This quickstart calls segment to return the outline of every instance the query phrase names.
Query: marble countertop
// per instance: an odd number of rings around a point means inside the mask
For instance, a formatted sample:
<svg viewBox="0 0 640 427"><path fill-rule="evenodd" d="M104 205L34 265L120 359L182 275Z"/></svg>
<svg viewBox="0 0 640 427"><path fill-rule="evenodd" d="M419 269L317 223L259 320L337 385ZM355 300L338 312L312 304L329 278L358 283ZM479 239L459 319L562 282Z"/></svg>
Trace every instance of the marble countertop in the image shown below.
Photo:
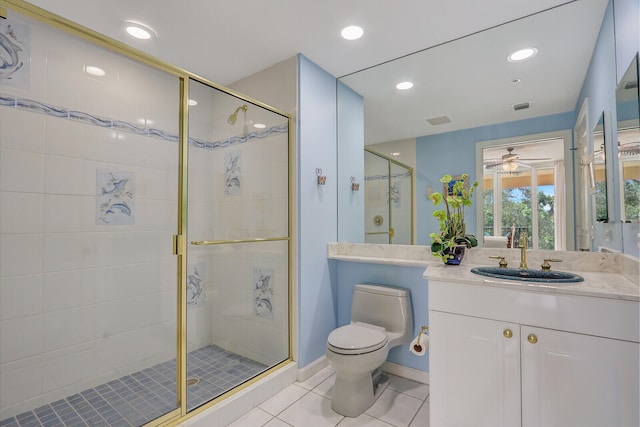
<svg viewBox="0 0 640 427"><path fill-rule="evenodd" d="M583 282L569 283L551 283L529 282L491 278L471 273L472 268L482 266L478 264L468 264L463 262L461 266L432 265L428 267L423 276L425 279L470 284L477 284L486 286L522 290L520 291L577 295L633 301L640 301L640 286L619 273L603 272L595 272L571 271L585 278ZM566 271L554 266L553 270Z"/></svg>
<svg viewBox="0 0 640 427"><path fill-rule="evenodd" d="M428 247L417 245L392 245L353 243L328 243L328 258L343 261L392 265L425 267L424 279L480 284L487 286L519 289L524 291L568 294L635 301L640 301L640 288L639 284L640 264L638 259L620 254L607 253L531 250L527 252L528 268L537 269L544 258L553 258L562 259L562 263L553 263L553 270L570 272L581 275L586 280L575 283L541 283L514 281L490 278L474 274L470 270L475 267L491 265L497 266L497 260L489 259L491 255L505 256L511 267L518 267L520 251L511 249L474 248L467 252L461 266L446 266L431 254Z"/></svg>

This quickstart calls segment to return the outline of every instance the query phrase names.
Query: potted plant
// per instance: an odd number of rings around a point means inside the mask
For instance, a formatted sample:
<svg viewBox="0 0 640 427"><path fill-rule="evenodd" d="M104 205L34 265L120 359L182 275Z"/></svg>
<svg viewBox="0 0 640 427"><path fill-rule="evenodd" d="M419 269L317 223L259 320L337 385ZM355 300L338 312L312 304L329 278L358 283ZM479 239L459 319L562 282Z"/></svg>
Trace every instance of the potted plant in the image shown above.
<svg viewBox="0 0 640 427"><path fill-rule="evenodd" d="M444 209L436 210L432 215L439 220L440 233L430 233L432 254L447 264L457 265L461 261L465 249L477 246L478 242L474 235L466 233L465 215L465 208L472 205L472 196L478 184L476 180L470 187L467 183L468 175L464 174L455 178L446 173L440 180L443 184L444 189L443 193L435 192L429 196L435 207L444 202Z"/></svg>

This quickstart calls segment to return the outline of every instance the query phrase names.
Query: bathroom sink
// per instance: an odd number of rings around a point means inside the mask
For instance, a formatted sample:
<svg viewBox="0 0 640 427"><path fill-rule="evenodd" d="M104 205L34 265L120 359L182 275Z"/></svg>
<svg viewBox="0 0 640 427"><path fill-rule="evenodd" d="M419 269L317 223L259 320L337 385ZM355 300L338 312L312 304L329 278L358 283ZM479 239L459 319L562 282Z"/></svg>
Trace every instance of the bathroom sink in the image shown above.
<svg viewBox="0 0 640 427"><path fill-rule="evenodd" d="M565 283L580 282L585 279L578 275L572 273L547 270L519 269L492 267L479 267L471 269L471 272L479 275L501 279L522 281L552 283Z"/></svg>

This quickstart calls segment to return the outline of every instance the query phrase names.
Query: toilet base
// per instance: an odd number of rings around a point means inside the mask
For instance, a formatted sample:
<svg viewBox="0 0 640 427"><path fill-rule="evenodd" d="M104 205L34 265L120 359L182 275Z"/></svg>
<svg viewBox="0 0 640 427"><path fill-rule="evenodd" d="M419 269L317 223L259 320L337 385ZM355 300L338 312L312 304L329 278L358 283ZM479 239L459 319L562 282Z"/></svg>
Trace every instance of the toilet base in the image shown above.
<svg viewBox="0 0 640 427"><path fill-rule="evenodd" d="M331 408L339 414L349 417L357 417L372 406L389 384L389 378L386 374L382 373L381 368L377 368L374 372L353 375L353 374L336 375L332 398Z"/></svg>

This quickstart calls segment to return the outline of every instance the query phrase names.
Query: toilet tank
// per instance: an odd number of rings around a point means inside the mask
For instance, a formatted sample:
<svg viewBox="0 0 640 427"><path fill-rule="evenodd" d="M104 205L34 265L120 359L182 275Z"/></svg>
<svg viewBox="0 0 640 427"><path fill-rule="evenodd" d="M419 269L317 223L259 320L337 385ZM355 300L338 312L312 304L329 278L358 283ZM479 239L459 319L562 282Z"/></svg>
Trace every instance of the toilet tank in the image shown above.
<svg viewBox="0 0 640 427"><path fill-rule="evenodd" d="M398 342L406 342L413 332L413 321L411 307L410 290L403 288L370 284L356 284L353 294L353 298L351 312L351 322L362 322L378 326L384 327L386 331L394 334L399 334Z"/></svg>

